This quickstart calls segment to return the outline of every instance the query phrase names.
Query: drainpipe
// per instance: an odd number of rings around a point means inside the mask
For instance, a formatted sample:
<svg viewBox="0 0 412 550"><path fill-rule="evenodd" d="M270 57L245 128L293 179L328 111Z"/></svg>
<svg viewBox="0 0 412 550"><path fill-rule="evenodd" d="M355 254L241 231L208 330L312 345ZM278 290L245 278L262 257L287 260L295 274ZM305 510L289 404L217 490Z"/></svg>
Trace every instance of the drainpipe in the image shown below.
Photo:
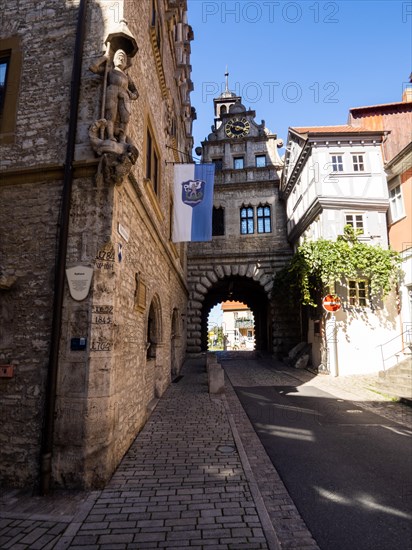
<svg viewBox="0 0 412 550"><path fill-rule="evenodd" d="M43 496L50 492L50 486L52 467L53 438L59 351L64 293L70 207L73 177L73 165L77 124L81 77L82 60L86 29L87 0L80 0L71 81L70 104L70 116L68 130L68 138L64 168L62 199L60 217L60 224L59 245L56 264L54 291L53 314L50 351L47 379L40 463L40 491Z"/></svg>

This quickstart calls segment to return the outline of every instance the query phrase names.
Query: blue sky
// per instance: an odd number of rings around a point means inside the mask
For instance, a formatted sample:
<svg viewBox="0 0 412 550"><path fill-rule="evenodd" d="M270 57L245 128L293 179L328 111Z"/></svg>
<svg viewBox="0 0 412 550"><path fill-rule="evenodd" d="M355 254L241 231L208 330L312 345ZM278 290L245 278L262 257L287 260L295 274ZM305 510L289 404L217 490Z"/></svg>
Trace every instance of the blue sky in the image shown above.
<svg viewBox="0 0 412 550"><path fill-rule="evenodd" d="M188 0L188 14L195 36L192 46L192 77L196 89L191 94L192 104L196 107L198 119L194 124L195 147L207 136L213 123L213 98L223 89L226 64L229 68L230 88L243 96L244 105L256 110L257 120L264 119L268 128L286 141L288 126L346 124L349 107L400 101L411 70L412 1L339 1L335 2L254 0Z"/></svg>
<svg viewBox="0 0 412 550"><path fill-rule="evenodd" d="M257 121L265 120L267 127L286 142L288 126L325 125L345 124L351 107L400 101L412 69L412 1L339 1L215 0L188 0L188 16L196 37L191 44L192 78L195 88L191 95L192 104L196 107L198 119L194 123L195 148L210 133L213 122L213 100L224 88L226 64L229 69L229 88L243 96L243 103L256 111ZM210 319L218 323L222 314L216 306L212 311Z"/></svg>

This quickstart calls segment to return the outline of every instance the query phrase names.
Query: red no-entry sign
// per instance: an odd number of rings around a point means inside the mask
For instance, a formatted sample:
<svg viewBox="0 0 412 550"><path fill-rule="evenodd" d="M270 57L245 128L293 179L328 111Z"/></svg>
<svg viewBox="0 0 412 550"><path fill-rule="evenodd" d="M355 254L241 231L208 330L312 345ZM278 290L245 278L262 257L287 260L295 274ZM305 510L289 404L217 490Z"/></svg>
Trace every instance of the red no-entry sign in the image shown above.
<svg viewBox="0 0 412 550"><path fill-rule="evenodd" d="M336 295L329 294L324 297L322 301L322 305L325 310L329 312L333 312L338 311L341 307L341 302L340 298Z"/></svg>

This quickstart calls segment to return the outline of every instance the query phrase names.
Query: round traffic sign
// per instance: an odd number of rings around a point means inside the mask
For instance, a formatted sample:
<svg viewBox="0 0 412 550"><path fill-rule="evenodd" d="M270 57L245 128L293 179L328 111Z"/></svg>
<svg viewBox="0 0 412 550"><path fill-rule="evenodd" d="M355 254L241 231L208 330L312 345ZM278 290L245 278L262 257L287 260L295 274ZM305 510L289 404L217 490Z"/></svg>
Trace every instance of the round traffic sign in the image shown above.
<svg viewBox="0 0 412 550"><path fill-rule="evenodd" d="M329 294L324 297L322 301L322 305L325 310L329 312L333 312L338 311L341 307L341 302L340 298L336 295Z"/></svg>

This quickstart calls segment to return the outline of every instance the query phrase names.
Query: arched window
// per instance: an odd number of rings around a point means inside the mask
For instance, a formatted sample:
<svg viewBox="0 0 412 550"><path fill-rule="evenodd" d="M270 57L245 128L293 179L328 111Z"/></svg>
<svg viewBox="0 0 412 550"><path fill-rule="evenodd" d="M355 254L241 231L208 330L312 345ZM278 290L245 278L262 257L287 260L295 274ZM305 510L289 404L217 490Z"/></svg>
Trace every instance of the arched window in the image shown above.
<svg viewBox="0 0 412 550"><path fill-rule="evenodd" d="M265 205L259 205L257 209L257 229L258 233L271 233L271 209L270 205Z"/></svg>
<svg viewBox="0 0 412 550"><path fill-rule="evenodd" d="M162 338L161 315L160 302L157 296L155 296L152 301L150 307L148 316L147 327L147 359L156 359L157 346L161 343Z"/></svg>
<svg viewBox="0 0 412 550"><path fill-rule="evenodd" d="M227 107L224 105L222 105L220 109L220 115L228 113L227 112Z"/></svg>
<svg viewBox="0 0 412 550"><path fill-rule="evenodd" d="M254 234L254 208L250 205L248 206L242 206L240 212L240 230L241 234Z"/></svg>
<svg viewBox="0 0 412 550"><path fill-rule="evenodd" d="M213 209L212 226L212 236L223 236L225 233L224 207L217 207L219 208L214 207Z"/></svg>

